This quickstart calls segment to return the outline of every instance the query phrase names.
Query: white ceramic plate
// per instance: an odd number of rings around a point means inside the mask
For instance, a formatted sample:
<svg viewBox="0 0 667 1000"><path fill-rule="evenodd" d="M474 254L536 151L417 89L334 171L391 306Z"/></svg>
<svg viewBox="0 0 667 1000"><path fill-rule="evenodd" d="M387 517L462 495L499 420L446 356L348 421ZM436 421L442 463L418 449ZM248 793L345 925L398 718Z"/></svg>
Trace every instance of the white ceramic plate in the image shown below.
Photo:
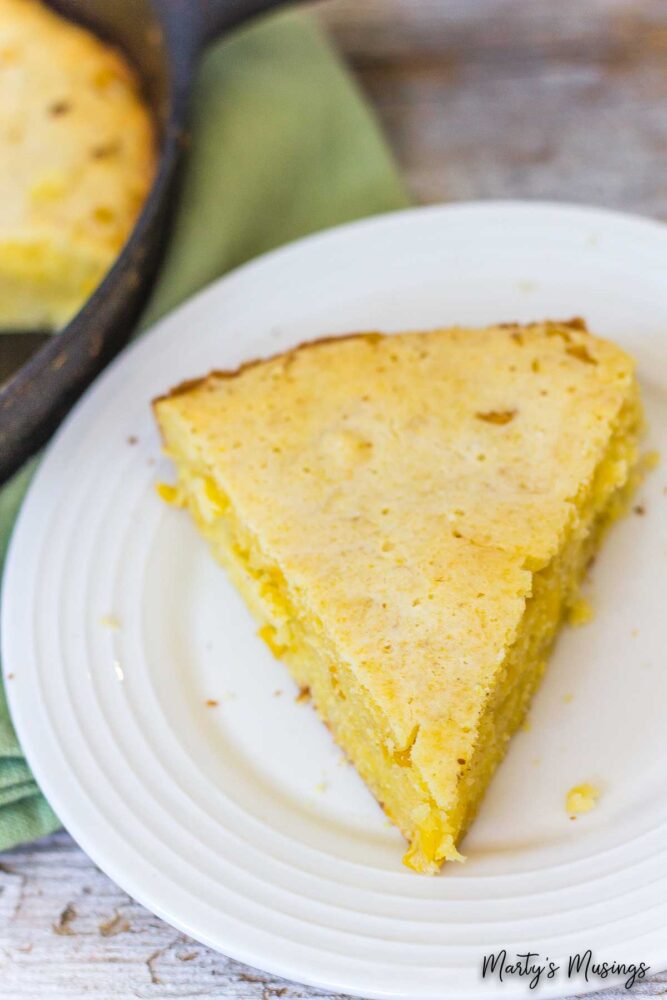
<svg viewBox="0 0 667 1000"><path fill-rule="evenodd" d="M585 316L596 331L614 338L637 357L655 446L664 448L667 423L667 229L659 224L596 210L541 204L485 203L414 210L342 227L273 253L218 282L164 320L119 358L72 412L43 460L14 533L4 584L2 631L4 667L13 715L31 767L67 828L101 868L138 900L184 932L247 963L303 982L367 996L421 998L493 997L499 985L480 976L482 955L506 947L509 956L528 949L558 962L590 947L597 958L644 961L656 971L667 966L667 766L664 625L667 588L667 472L658 468L640 491L645 516L630 516L614 530L593 573L594 624L563 635L531 714L531 729L518 734L465 844L468 862L430 880L401 868L403 844L307 705L298 705L286 670L268 654L238 596L210 557L186 516L161 504L153 483L172 474L160 453L148 400L185 378L278 351L326 333ZM564 809L565 792L585 780L603 789L598 809L573 823ZM586 987L563 970L539 986L542 997L571 993ZM502 995L527 995L525 980L509 979ZM592 977L588 989L610 984Z"/></svg>

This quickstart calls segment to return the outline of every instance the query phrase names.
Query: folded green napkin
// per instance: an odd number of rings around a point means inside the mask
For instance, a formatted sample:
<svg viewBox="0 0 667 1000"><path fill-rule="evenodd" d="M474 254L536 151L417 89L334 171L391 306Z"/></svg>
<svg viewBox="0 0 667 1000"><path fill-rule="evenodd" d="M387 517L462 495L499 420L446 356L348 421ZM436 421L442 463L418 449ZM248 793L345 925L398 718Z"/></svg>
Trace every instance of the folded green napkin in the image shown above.
<svg viewBox="0 0 667 1000"><path fill-rule="evenodd" d="M286 13L259 22L210 49L203 62L194 99L193 140L169 250L144 325L153 321L211 280L253 256L305 234L340 222L406 205L407 197L377 126L358 90L313 20L302 14ZM0 850L44 835L61 825L31 777L12 727L0 681ZM0 564L4 555L11 528L35 465L33 461L0 491Z"/></svg>

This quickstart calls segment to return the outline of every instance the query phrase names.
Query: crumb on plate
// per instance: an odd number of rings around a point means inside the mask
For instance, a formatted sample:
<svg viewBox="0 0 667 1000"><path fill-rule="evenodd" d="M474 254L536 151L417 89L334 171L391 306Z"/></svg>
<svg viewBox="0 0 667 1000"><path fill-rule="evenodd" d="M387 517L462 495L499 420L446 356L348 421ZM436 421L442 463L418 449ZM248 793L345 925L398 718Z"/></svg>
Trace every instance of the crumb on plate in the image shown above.
<svg viewBox="0 0 667 1000"><path fill-rule="evenodd" d="M99 622L101 626L114 630L120 629L120 621L116 616L111 614L107 614L100 617Z"/></svg>
<svg viewBox="0 0 667 1000"><path fill-rule="evenodd" d="M578 598L571 607L568 614L568 621L571 626L578 627L588 623L594 618L594 611L590 602L584 598Z"/></svg>
<svg viewBox="0 0 667 1000"><path fill-rule="evenodd" d="M589 812L596 806L600 793L596 787L589 783L583 783L571 788L566 795L566 811L571 814L577 815Z"/></svg>

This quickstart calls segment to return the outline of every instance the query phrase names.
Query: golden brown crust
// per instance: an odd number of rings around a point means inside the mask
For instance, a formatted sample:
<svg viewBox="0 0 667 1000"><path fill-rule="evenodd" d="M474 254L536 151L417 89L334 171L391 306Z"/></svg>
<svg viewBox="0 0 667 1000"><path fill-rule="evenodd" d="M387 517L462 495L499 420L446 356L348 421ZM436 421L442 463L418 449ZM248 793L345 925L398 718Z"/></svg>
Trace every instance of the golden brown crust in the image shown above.
<svg viewBox="0 0 667 1000"><path fill-rule="evenodd" d="M206 375L183 381L165 393L153 399L151 403L152 407L162 401L182 395L205 384L209 379L228 379L236 377L248 370L259 365L282 358L286 360L305 349L330 343L362 338L366 338L371 342L389 335L374 331L364 331L337 335L326 335L309 341L305 341L288 350L264 357L252 359L244 362L234 369L211 369Z"/></svg>
<svg viewBox="0 0 667 1000"><path fill-rule="evenodd" d="M211 369L206 375L182 381L166 392L150 401L153 408L160 402L185 394L204 385L209 379L226 379L233 378L258 365L281 358L286 360L304 350L331 343L363 338L372 343L392 335L378 331L358 331L345 334L332 334L301 342L288 350L263 357L251 359L241 364L236 369ZM581 316L561 321L555 320L533 321L523 324L516 322L497 323L496 328L500 330L516 329L517 331L543 326L558 328L568 328L588 333L586 321Z"/></svg>

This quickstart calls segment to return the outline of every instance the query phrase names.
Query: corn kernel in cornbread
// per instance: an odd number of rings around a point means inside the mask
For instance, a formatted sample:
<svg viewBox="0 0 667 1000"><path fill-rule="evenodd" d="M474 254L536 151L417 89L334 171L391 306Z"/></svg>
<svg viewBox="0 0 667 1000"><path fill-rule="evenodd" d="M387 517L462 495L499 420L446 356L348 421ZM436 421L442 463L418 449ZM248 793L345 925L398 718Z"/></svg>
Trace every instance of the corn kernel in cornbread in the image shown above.
<svg viewBox="0 0 667 1000"><path fill-rule="evenodd" d="M152 179L155 159L152 121L139 95L136 78L120 54L92 35L35 0L0 0L0 328L58 329L77 311L110 267L134 224Z"/></svg>
<svg viewBox="0 0 667 1000"><path fill-rule="evenodd" d="M314 343L232 373L214 373L154 403L166 450L178 467L177 499L189 512L247 601L271 649L283 659L357 769L409 842L405 863L419 872L435 872L444 860L461 858L458 846L513 732L521 723L544 670L557 630L577 600L578 584L610 520L623 509L636 461L641 415L632 359L612 344L588 334L581 321L477 329L450 329L385 336L369 334Z"/></svg>

